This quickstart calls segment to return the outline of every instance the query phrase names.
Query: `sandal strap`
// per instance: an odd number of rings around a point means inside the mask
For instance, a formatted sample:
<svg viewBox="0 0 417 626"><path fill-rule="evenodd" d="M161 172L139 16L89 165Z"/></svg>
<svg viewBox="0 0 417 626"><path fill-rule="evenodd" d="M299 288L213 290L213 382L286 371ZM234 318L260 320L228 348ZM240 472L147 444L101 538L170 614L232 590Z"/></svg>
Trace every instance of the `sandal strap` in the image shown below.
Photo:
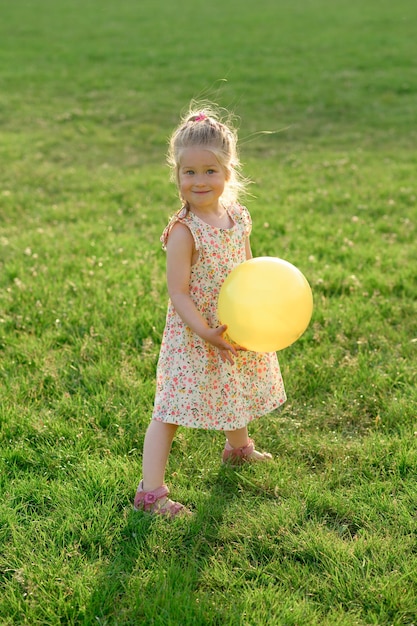
<svg viewBox="0 0 417 626"><path fill-rule="evenodd" d="M225 446L223 453L223 461L224 461L231 457L236 459L237 458L241 458L243 459L251 455L255 448L253 440L249 438L248 442L245 446L238 448L233 448L227 440Z"/></svg>
<svg viewBox="0 0 417 626"><path fill-rule="evenodd" d="M143 491L143 481L141 481L138 487L135 498L134 505L136 509L142 509L146 511L152 510L156 502L162 498L168 496L169 491L166 485L164 484L160 487L154 490L150 491Z"/></svg>
<svg viewBox="0 0 417 626"><path fill-rule="evenodd" d="M158 509L158 514L165 515L169 515L170 517L174 517L180 513L184 513L189 514L189 512L183 504L169 500L165 503L164 503L160 509Z"/></svg>
<svg viewBox="0 0 417 626"><path fill-rule="evenodd" d="M159 515L168 516L172 518L180 514L191 515L191 512L183 505L181 503L172 501L168 499L160 506L155 506L157 501L168 496L170 492L165 484L160 487L151 491L143 491L143 481L141 481L137 490L134 501L134 508L137 510L141 510Z"/></svg>

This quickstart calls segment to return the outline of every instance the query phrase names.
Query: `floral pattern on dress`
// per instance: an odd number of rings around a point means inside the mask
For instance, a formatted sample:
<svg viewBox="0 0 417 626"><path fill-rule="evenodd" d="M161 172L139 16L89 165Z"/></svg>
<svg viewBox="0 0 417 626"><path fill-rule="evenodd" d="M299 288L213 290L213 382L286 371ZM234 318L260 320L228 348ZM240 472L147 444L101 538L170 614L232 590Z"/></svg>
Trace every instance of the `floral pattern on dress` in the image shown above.
<svg viewBox="0 0 417 626"><path fill-rule="evenodd" d="M271 412L285 402L286 396L276 353L258 353L247 351L239 351L234 364L223 363L217 349L193 332L182 320L169 300L157 371L157 384L153 416L155 420L196 428L223 430L235 430L245 426L254 419ZM252 225L250 214L245 207L237 204L228 208L229 215L234 223L233 228L223 229L209 225L190 211L183 209L173 216L161 236L161 240L164 250L173 225L179 221L188 227L193 237L198 259L191 269L190 284L190 296L198 309L211 327L216 327L220 324L217 314L217 303L221 285L234 267L246 260L245 242L251 231Z"/></svg>

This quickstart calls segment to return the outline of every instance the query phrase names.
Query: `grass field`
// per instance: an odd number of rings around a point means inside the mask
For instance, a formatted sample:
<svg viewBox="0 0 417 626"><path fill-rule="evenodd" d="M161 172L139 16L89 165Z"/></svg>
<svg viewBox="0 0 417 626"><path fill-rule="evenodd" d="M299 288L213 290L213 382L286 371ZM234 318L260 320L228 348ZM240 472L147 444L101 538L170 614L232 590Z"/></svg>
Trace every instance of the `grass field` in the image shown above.
<svg viewBox="0 0 417 626"><path fill-rule="evenodd" d="M159 625L397 626L417 624L417 283L416 208L417 6L414 0L298 0L185 2L156 0L58 0L15 0L0 7L0 590L0 625ZM167 297L159 235L178 202L164 162L167 136L192 97L206 97L234 110L240 119L241 154L253 193L245 201L254 219L253 254L281 256L298 266L311 282L315 301L313 321L302 339L279 355L289 399L284 409L255 423L250 434L276 457L271 465L234 471L221 467L222 434L182 430L175 440L167 474L173 497L195 509L193 519L168 522L132 512L132 501L140 475L142 443L152 408L156 362L165 316Z"/></svg>

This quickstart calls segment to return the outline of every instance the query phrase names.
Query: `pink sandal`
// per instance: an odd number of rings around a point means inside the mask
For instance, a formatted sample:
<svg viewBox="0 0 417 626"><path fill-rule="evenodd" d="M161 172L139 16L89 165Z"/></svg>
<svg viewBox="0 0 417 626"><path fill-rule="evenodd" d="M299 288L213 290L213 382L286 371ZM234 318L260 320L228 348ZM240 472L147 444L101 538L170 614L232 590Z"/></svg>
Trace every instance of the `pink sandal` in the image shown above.
<svg viewBox="0 0 417 626"><path fill-rule="evenodd" d="M252 439L248 439L247 445L240 448L233 448L227 440L226 442L222 457L223 463L228 463L234 466L242 464L245 462L255 461L253 462L268 460L272 460L272 455L266 452L260 453L261 457L252 457L252 455L255 450L255 446Z"/></svg>
<svg viewBox="0 0 417 626"><path fill-rule="evenodd" d="M143 491L143 481L141 481L137 490L134 501L134 509L137 511L143 511L158 515L166 515L172 518L181 515L190 515L191 513L185 506L180 503L168 499L169 491L165 484L158 488L152 491ZM162 503L158 501L165 499Z"/></svg>

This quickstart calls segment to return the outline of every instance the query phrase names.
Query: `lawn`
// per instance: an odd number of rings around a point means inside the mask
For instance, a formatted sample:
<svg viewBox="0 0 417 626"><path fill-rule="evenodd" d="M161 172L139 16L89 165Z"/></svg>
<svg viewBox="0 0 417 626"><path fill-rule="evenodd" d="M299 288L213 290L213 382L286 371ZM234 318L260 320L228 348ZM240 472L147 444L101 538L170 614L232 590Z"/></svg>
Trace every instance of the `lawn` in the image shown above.
<svg viewBox="0 0 417 626"><path fill-rule="evenodd" d="M339 0L259 0L256 5L229 0L219 2L108 0L17 0L2 4L0 23L0 433L0 624L20 625L291 626L411 626L417 623L417 316L416 175L417 45L415 35L417 5L411 0ZM194 517L170 522L133 512L132 501L140 476L143 438L152 410L157 357L166 313L165 260L158 237L178 203L165 161L168 135L192 98L207 98L236 112L245 173L254 182L245 201L254 219L253 254L283 257L301 269L313 288L315 307L311 326L298 342L278 354L289 399L283 409L254 423L251 432L258 445L274 454L272 464L232 470L221 466L222 434L181 429L174 443L166 478L174 497L194 509Z"/></svg>

